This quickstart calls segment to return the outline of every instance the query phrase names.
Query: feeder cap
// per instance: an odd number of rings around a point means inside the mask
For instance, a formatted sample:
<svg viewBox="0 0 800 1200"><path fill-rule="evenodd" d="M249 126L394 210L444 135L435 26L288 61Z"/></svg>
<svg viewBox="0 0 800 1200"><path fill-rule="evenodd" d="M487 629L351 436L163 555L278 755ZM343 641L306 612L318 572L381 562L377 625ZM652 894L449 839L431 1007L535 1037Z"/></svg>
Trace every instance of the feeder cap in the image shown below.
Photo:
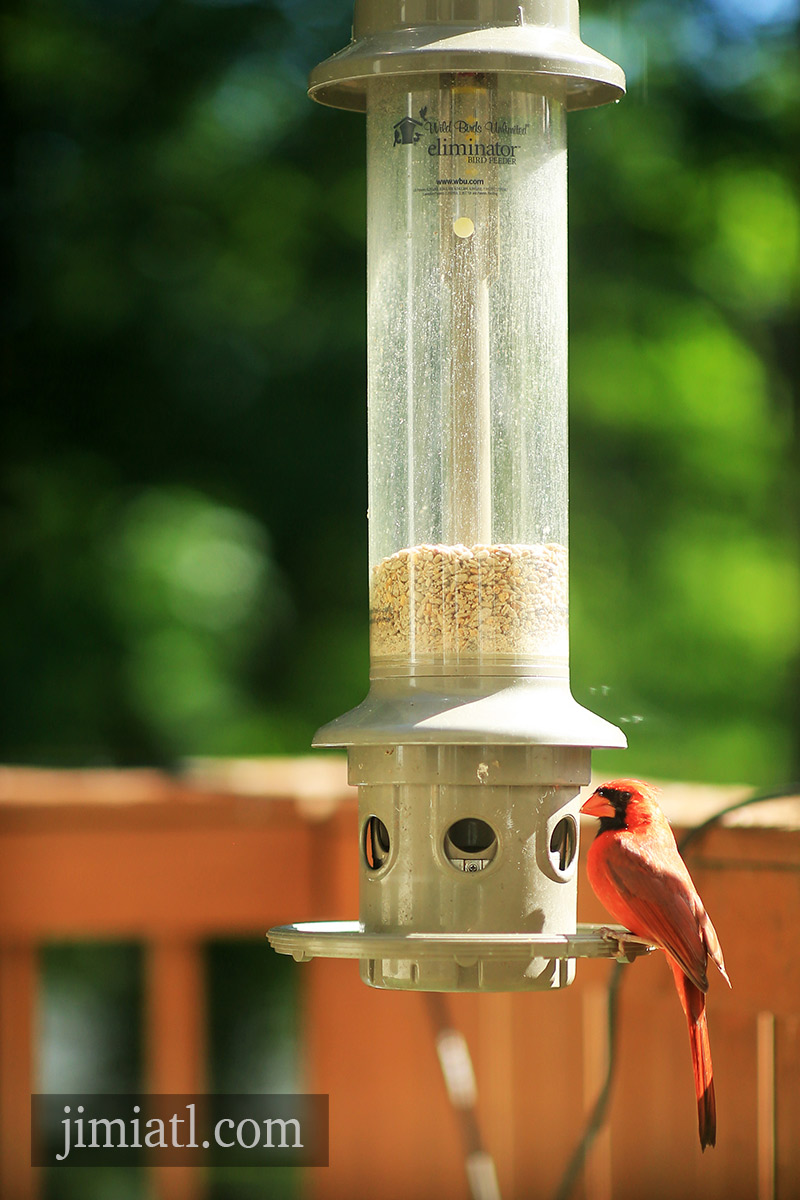
<svg viewBox="0 0 800 1200"><path fill-rule="evenodd" d="M376 77L466 72L509 73L538 77L542 87L562 99L568 109L590 108L620 99L626 89L622 68L584 44L580 39L578 0L432 0L356 0L351 44L316 67L310 76L309 96L325 105L365 112L367 81Z"/></svg>

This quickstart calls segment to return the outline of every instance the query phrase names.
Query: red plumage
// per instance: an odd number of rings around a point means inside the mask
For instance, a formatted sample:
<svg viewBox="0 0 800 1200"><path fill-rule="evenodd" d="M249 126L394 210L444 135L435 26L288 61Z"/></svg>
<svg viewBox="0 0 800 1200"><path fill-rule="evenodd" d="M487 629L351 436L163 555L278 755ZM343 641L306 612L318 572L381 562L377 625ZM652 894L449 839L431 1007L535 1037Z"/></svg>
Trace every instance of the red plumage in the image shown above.
<svg viewBox="0 0 800 1200"><path fill-rule="evenodd" d="M655 788L639 780L621 779L600 786L585 803L580 811L600 818L600 829L588 853L587 872L594 892L613 918L639 937L645 938L665 950L688 1023L698 1109L699 1136L702 1149L716 1142L716 1104L706 1016L707 966L709 956L730 985L716 932L678 850L672 830L657 801Z"/></svg>

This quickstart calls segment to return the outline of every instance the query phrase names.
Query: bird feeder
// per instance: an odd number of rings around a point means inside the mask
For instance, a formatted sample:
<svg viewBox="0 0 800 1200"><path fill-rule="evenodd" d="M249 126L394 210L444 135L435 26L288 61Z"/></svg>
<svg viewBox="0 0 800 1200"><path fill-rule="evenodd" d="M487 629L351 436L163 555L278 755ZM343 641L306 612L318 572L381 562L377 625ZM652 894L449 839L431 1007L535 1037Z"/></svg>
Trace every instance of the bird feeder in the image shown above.
<svg viewBox="0 0 800 1200"><path fill-rule="evenodd" d="M323 104L367 112L369 529L371 689L362 705L319 730L314 745L348 747L349 780L359 787L360 920L281 927L268 935L274 947L301 960L317 955L358 957L364 981L379 987L428 990L552 989L571 982L577 956L611 956L620 949L593 929L576 927L579 788L590 780L590 748L625 746L623 733L576 703L570 694L568 654L567 265L566 113L619 99L625 88L622 69L580 42L577 0L356 0L353 41L311 73L309 95Z"/></svg>

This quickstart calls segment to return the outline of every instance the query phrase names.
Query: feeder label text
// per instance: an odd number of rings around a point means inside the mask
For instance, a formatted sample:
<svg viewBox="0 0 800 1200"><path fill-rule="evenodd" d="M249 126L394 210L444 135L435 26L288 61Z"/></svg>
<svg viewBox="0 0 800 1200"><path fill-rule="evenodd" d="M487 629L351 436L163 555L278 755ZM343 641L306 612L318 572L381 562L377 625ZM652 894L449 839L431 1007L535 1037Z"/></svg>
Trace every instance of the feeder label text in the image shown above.
<svg viewBox="0 0 800 1200"><path fill-rule="evenodd" d="M494 194L503 189L500 170L487 179L484 172L479 176L468 168L513 168L526 149L526 143L532 132L532 122L516 122L504 119L440 119L429 112L426 105L413 114L407 114L391 124L391 140L398 153L408 153L402 147L411 148L415 162L419 163L418 154L422 152L436 169L436 177L414 189L424 194L437 195L459 189ZM451 163L455 169L451 176L442 173L446 163Z"/></svg>

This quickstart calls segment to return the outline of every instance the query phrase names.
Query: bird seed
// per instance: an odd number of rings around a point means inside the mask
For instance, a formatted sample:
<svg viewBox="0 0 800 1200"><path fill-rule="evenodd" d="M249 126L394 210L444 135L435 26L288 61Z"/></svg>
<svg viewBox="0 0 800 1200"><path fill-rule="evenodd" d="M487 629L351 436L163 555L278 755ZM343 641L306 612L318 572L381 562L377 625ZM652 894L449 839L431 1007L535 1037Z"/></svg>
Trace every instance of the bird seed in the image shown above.
<svg viewBox="0 0 800 1200"><path fill-rule="evenodd" d="M423 545L403 549L378 563L371 576L371 651L374 658L445 659L461 656L496 654L528 659L533 655L562 656L567 654L567 605L568 567L566 547L556 543L543 544L455 545Z"/></svg>

